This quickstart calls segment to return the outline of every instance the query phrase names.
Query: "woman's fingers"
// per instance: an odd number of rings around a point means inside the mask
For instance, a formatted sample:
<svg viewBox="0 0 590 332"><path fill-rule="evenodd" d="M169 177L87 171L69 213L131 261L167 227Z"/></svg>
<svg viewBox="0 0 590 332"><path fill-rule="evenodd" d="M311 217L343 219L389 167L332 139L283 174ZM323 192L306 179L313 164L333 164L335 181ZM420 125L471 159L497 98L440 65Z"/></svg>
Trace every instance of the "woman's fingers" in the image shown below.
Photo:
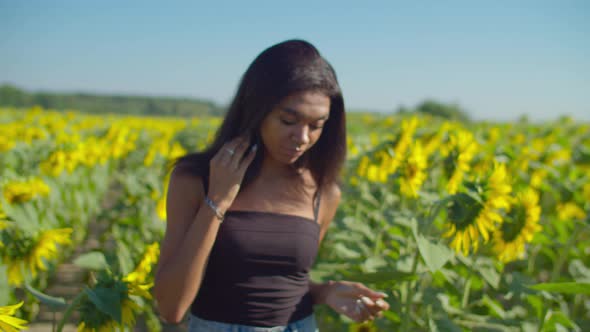
<svg viewBox="0 0 590 332"><path fill-rule="evenodd" d="M368 298L364 296L356 300L356 307L359 321L361 322L369 320L373 320L375 317L372 309L370 308L374 306L374 303Z"/></svg>
<svg viewBox="0 0 590 332"><path fill-rule="evenodd" d="M389 310L390 307L388 303L385 301L381 299L377 299L375 302L381 309L382 310Z"/></svg>
<svg viewBox="0 0 590 332"><path fill-rule="evenodd" d="M231 166L233 170L237 170L240 166L241 162L248 147L249 140L245 137L241 137L234 151L233 158L231 161Z"/></svg>
<svg viewBox="0 0 590 332"><path fill-rule="evenodd" d="M224 144L221 148L217 153L216 157L218 157L218 161L221 166L229 166L236 152L236 148L240 142L239 138L236 138Z"/></svg>
<svg viewBox="0 0 590 332"><path fill-rule="evenodd" d="M389 304L381 299L373 300L365 296L361 296L361 297L357 299L355 308L358 321L361 322L368 320L372 320L378 317L382 317L383 315L382 311L389 309Z"/></svg>
<svg viewBox="0 0 590 332"><path fill-rule="evenodd" d="M219 162L223 166L228 166L234 170L238 167L233 167L238 163L234 161L239 161L241 156L244 153L239 151L242 145L247 144L244 137L238 137L224 144L218 152L220 156Z"/></svg>

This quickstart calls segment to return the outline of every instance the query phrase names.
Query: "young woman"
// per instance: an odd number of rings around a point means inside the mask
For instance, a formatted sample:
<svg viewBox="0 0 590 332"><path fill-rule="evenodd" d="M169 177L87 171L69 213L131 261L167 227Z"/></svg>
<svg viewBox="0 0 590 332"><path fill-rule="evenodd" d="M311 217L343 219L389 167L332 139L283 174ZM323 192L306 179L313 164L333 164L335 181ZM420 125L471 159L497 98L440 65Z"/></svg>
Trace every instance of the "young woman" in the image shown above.
<svg viewBox="0 0 590 332"><path fill-rule="evenodd" d="M310 43L300 40L290 40L272 46L261 53L248 68L241 80L237 92L213 143L203 152L183 156L175 162L170 178L167 200L167 226L155 279L154 292L161 318L169 322L180 322L190 307L189 331L317 331L312 305L326 304L336 311L358 321L372 320L390 307L382 298L386 295L374 291L359 283L340 281L317 283L310 280L309 272L315 260L319 246L335 213L340 200L338 177L345 160L346 148L345 117L343 97L333 68Z"/></svg>

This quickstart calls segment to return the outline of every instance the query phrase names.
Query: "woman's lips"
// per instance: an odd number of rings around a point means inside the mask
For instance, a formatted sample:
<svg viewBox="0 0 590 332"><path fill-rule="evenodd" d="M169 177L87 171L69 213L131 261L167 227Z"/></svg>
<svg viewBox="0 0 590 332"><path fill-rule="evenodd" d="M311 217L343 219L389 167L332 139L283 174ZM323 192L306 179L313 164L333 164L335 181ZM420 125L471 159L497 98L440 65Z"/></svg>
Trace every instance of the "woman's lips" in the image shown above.
<svg viewBox="0 0 590 332"><path fill-rule="evenodd" d="M302 149L298 150L294 149L284 149L285 153L291 157L296 157L301 155L303 151Z"/></svg>

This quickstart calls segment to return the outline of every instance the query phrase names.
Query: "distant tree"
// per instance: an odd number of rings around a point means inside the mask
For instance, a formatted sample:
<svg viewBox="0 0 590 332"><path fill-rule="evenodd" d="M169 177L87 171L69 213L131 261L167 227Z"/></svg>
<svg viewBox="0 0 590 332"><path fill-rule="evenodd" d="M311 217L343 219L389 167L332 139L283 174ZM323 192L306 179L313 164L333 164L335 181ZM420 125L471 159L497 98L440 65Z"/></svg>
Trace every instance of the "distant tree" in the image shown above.
<svg viewBox="0 0 590 332"><path fill-rule="evenodd" d="M116 113L140 115L144 114L155 115L182 116L188 117L212 115L222 115L226 109L216 106L213 102L198 99L163 97L152 97L117 95L97 95L86 93L61 93L45 92L29 93L10 84L0 85L0 106L27 107L37 105L58 110L76 110L95 114Z"/></svg>
<svg viewBox="0 0 590 332"><path fill-rule="evenodd" d="M145 107L144 114L150 115L154 115L161 114L161 110L157 107L156 103L152 100L148 100Z"/></svg>
<svg viewBox="0 0 590 332"><path fill-rule="evenodd" d="M407 114L412 112L412 110L403 105L401 105L396 109L396 113L400 115Z"/></svg>
<svg viewBox="0 0 590 332"><path fill-rule="evenodd" d="M415 108L415 112L419 113L428 114L434 116L441 117L447 119L467 122L471 121L466 111L463 110L459 105L455 104L445 104L432 100L426 100L421 103Z"/></svg>
<svg viewBox="0 0 590 332"><path fill-rule="evenodd" d="M38 93L33 96L33 102L37 105L39 105L46 109L49 109L54 107L52 100L51 95L50 95L46 93Z"/></svg>
<svg viewBox="0 0 590 332"><path fill-rule="evenodd" d="M26 93L14 86L9 84L5 84L0 86L0 100L4 102L2 103L7 106L22 106L28 102L28 97Z"/></svg>

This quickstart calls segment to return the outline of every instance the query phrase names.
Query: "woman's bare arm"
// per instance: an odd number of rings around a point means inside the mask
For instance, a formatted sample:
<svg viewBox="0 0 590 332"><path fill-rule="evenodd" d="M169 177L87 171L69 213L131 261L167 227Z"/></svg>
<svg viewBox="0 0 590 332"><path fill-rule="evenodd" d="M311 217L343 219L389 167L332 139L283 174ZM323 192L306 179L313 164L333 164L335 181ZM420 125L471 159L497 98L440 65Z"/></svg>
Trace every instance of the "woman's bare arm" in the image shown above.
<svg viewBox="0 0 590 332"><path fill-rule="evenodd" d="M215 240L219 226L219 221L212 210L207 208L201 208L205 196L201 179L193 176L173 172L170 177L167 199L167 223L165 236L162 242L160 257L155 277L154 294L161 317L167 322L174 323L180 322L197 293L205 271L207 261Z"/></svg>
<svg viewBox="0 0 590 332"><path fill-rule="evenodd" d="M185 313L197 294L203 278L208 260L218 232L220 224L213 209L203 203L205 196L202 178L185 174L175 169L170 176L167 198L167 220L166 233L162 243L160 257L155 279L154 293L160 315L164 320L175 323L181 321ZM226 143L210 161L209 187L208 195L221 211L226 211L233 202L239 190L245 171L255 156L256 148L248 149L249 138L241 137Z"/></svg>
<svg viewBox="0 0 590 332"><path fill-rule="evenodd" d="M320 219L320 232L319 245L320 245L328 229L330 224L334 217L341 199L341 191L338 185L335 184L321 195L323 198L320 204L319 221ZM331 281L324 283L317 283L310 280L309 285L311 294L315 304L323 304L325 301L326 292L328 288L332 283Z"/></svg>

